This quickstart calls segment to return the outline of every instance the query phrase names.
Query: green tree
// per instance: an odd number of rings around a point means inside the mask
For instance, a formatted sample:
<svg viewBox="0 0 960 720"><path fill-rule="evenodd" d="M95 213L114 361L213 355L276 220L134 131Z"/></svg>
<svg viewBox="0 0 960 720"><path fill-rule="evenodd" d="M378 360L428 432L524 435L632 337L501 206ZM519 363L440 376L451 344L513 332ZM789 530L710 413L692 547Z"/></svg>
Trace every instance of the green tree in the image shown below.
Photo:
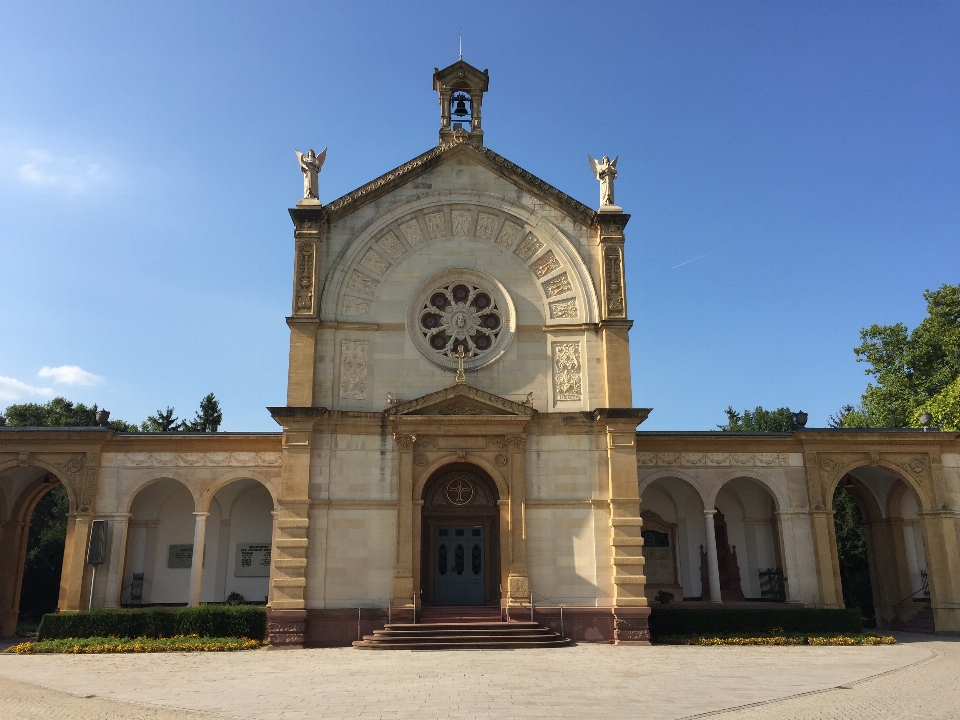
<svg viewBox="0 0 960 720"><path fill-rule="evenodd" d="M183 424L184 429L194 432L217 432L218 428L222 421L222 414L219 403L212 392L201 400L199 410L192 421L188 422L184 421Z"/></svg>
<svg viewBox="0 0 960 720"><path fill-rule="evenodd" d="M16 404L8 406L4 413L6 425L11 426L55 427L89 427L98 425L96 418L99 409L96 404L89 407L80 403L76 404L62 397L57 397L44 404L32 403ZM139 427L121 420L109 420L108 427L119 432L139 432Z"/></svg>
<svg viewBox="0 0 960 720"><path fill-rule="evenodd" d="M58 483L39 500L32 514L20 596L19 619L31 623L39 621L43 614L57 610L60 580L66 535L69 504L67 491Z"/></svg>
<svg viewBox="0 0 960 720"><path fill-rule="evenodd" d="M861 512L853 497L847 489L841 486L834 493L834 520L843 596L845 605L850 608L859 608L867 626L875 626L875 614L869 570L864 528Z"/></svg>
<svg viewBox="0 0 960 720"><path fill-rule="evenodd" d="M906 324L874 325L861 330L861 343L855 350L858 361L868 364L865 373L874 377L863 394L860 412L867 427L919 427L918 414L925 410L933 415L932 427L960 431L960 388L957 384L960 379L960 285L945 285L934 291L926 290L927 315L913 331L908 331Z"/></svg>
<svg viewBox="0 0 960 720"><path fill-rule="evenodd" d="M742 414L733 410L732 406L728 406L725 412L728 418L727 424L716 426L721 430L731 432L790 432L799 428L795 415L787 406L770 411L758 406L752 411L744 410Z"/></svg>
<svg viewBox="0 0 960 720"><path fill-rule="evenodd" d="M178 418L174 417L174 409L168 405L165 411L157 410L156 415L149 416L141 425L142 432L175 432L182 429Z"/></svg>

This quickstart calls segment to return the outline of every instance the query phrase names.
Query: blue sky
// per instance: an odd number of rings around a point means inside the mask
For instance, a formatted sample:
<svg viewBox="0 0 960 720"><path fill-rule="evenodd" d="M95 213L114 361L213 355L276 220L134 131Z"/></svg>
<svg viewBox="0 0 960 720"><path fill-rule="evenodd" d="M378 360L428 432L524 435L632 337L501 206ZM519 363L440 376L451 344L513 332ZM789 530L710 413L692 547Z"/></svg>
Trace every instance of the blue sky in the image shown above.
<svg viewBox="0 0 960 720"><path fill-rule="evenodd" d="M903 321L912 327L925 315L922 291L960 278L960 3L896 2L351 3L341 2L0 2L0 409L11 402L44 401L54 394L106 407L118 418L137 422L168 404L189 415L208 391L222 400L225 430L276 430L264 407L284 403L292 262L292 227L287 213L303 187L293 149L330 147L321 178L321 199L330 201L437 144L438 108L431 71L457 60L458 26L463 28L464 60L491 72L483 119L487 146L595 208L598 194L586 155L620 155L617 200L633 217L627 229L627 262L635 405L655 408L643 429L709 429L725 420L724 407L786 406L810 412L810 426L822 426L842 404L857 401L867 381L852 351L865 325Z"/></svg>

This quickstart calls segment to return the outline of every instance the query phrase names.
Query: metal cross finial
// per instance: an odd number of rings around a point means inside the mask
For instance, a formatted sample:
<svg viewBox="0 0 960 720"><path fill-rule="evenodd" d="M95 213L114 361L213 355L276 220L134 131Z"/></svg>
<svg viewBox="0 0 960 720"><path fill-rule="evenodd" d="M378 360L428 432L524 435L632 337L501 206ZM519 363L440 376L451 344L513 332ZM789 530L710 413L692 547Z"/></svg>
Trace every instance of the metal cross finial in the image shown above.
<svg viewBox="0 0 960 720"><path fill-rule="evenodd" d="M456 384L465 384L466 380L464 370L464 358L467 357L463 349L463 345L459 345L457 353L452 356L458 359L458 367L456 375Z"/></svg>

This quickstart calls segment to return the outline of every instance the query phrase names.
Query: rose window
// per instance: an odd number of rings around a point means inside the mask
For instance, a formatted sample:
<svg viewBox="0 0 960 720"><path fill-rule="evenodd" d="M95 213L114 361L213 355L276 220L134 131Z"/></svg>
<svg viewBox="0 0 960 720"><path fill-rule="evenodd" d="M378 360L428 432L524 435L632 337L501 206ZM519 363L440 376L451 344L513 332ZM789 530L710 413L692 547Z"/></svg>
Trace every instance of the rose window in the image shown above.
<svg viewBox="0 0 960 720"><path fill-rule="evenodd" d="M482 366L495 359L505 347L511 335L512 305L499 283L474 271L451 271L446 277L425 285L417 297L411 318L411 334L420 351L435 363L449 369L456 369L459 355L463 353L465 369L470 369Z"/></svg>

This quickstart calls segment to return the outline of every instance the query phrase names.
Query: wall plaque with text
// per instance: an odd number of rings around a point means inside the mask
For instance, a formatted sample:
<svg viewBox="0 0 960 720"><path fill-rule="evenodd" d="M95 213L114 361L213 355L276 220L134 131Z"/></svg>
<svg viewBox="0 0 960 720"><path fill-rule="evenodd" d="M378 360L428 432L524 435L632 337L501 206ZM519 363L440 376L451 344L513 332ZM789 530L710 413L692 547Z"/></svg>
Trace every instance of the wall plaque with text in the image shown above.
<svg viewBox="0 0 960 720"><path fill-rule="evenodd" d="M269 577L271 560L271 544L237 544L236 551L235 577Z"/></svg>
<svg viewBox="0 0 960 720"><path fill-rule="evenodd" d="M193 548L193 544L173 544L168 547L168 559L167 568L191 568L192 564Z"/></svg>

